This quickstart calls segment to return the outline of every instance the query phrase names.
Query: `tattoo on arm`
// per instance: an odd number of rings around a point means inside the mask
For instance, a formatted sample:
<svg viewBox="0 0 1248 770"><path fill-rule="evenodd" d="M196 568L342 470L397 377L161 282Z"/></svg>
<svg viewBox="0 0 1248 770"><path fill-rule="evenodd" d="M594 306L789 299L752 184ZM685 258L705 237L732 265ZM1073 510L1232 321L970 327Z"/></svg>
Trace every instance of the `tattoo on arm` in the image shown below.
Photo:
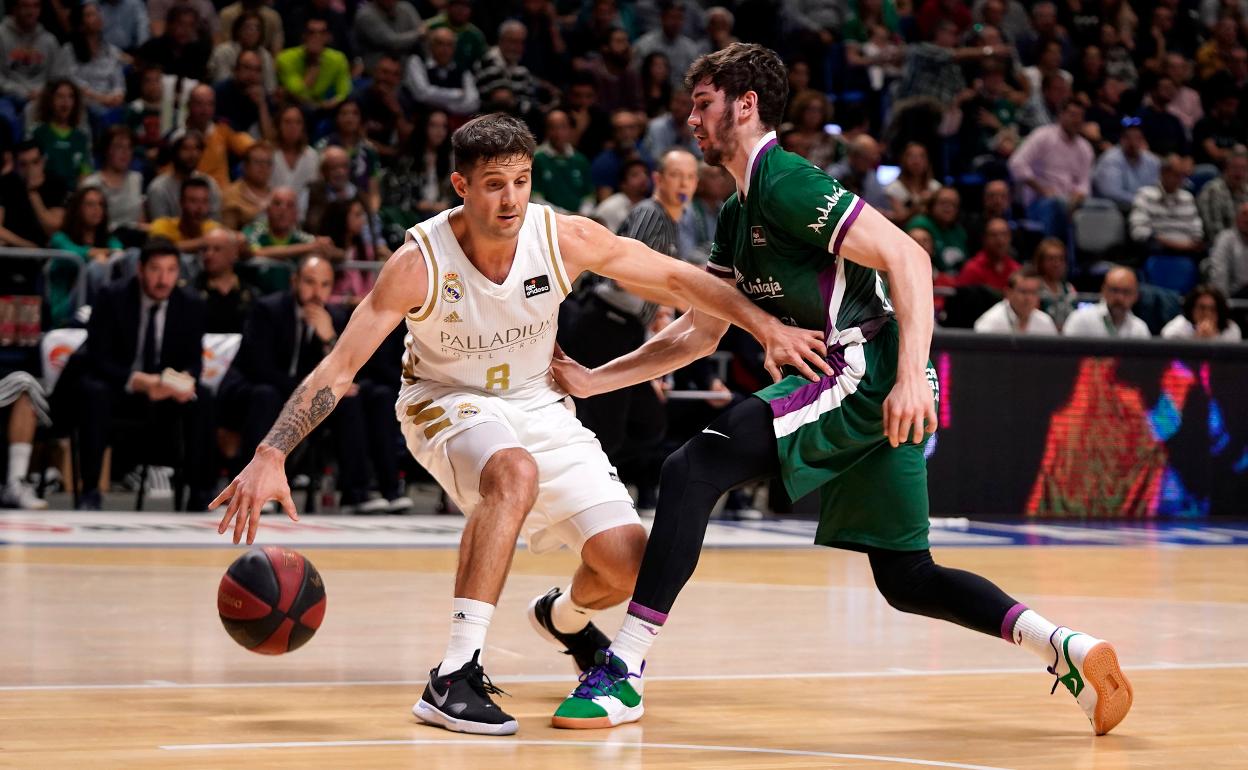
<svg viewBox="0 0 1248 770"><path fill-rule="evenodd" d="M286 403L280 415L263 442L287 454L301 441L332 411L336 404L336 399L330 387L323 387L312 396L310 403L305 401L308 389L304 382L298 386Z"/></svg>

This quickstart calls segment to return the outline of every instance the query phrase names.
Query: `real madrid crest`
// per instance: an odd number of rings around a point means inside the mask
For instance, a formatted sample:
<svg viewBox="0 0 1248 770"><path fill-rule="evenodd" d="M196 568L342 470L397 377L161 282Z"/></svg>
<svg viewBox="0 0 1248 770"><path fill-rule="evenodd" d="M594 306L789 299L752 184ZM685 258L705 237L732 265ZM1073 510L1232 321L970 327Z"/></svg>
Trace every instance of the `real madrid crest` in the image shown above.
<svg viewBox="0 0 1248 770"><path fill-rule="evenodd" d="M457 273L449 272L444 274L442 286L442 295L445 301L449 303L455 303L461 300L464 295L464 287Z"/></svg>
<svg viewBox="0 0 1248 770"><path fill-rule="evenodd" d="M478 414L481 410L476 405L469 402L465 402L460 404L456 407L458 411L458 416L461 420L470 418Z"/></svg>

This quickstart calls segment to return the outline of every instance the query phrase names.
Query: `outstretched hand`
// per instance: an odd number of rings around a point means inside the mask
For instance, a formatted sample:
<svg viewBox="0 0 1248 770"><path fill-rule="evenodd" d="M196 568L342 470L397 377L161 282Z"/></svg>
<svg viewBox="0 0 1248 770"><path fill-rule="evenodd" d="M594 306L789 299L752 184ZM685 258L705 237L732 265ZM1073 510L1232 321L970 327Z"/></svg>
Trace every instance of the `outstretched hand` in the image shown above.
<svg viewBox="0 0 1248 770"><path fill-rule="evenodd" d="M245 526L247 533L246 541L249 546L254 542L263 506L270 500L276 500L292 521L298 521L298 517L285 473L284 458L278 450L262 446L257 451L254 457L232 482L209 505L209 511L228 501L228 507L218 527L218 534L224 534L233 522L233 543L239 544Z"/></svg>
<svg viewBox="0 0 1248 770"><path fill-rule="evenodd" d="M776 320L769 324L759 341L763 345L765 353L764 367L776 383L783 378L782 367L791 366L801 375L811 381L818 381L820 377L816 370L823 375L834 376L835 372L826 359L827 349L823 333L789 326Z"/></svg>

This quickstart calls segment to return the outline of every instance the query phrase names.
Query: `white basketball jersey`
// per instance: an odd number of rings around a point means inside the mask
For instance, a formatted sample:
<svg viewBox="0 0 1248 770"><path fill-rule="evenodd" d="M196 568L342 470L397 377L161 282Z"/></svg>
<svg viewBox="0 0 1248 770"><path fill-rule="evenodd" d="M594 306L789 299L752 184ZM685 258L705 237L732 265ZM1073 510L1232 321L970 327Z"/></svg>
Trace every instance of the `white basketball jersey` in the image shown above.
<svg viewBox="0 0 1248 770"><path fill-rule="evenodd" d="M499 285L482 275L466 256L452 230L449 217L460 209L451 209L409 229L406 238L415 241L425 256L430 288L422 306L407 315L407 336L403 372L405 385L425 380L496 395L525 407L537 407L558 401L566 395L553 384L548 375L556 338L559 305L571 288L559 251L555 215L549 207L530 202L520 231L515 256L508 277Z"/></svg>

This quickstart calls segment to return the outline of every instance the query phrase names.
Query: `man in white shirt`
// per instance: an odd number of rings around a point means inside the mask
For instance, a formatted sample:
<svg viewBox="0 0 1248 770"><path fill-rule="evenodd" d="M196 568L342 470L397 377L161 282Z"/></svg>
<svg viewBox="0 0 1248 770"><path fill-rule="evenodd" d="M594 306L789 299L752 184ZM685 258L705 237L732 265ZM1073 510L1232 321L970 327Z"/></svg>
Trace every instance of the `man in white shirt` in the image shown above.
<svg viewBox="0 0 1248 770"><path fill-rule="evenodd" d="M990 308L975 321L974 328L976 332L985 333L1053 336L1058 333L1055 323L1049 315L1039 309L1040 299L1041 279L1034 265L1028 264L1010 274L1005 299Z"/></svg>
<svg viewBox="0 0 1248 770"><path fill-rule="evenodd" d="M1111 269L1106 275L1101 289L1102 301L1095 306L1076 309L1069 317L1063 329L1064 336L1129 338L1144 339L1152 336L1144 321L1132 313L1131 309L1138 297L1138 282L1134 272L1129 268L1118 266Z"/></svg>

